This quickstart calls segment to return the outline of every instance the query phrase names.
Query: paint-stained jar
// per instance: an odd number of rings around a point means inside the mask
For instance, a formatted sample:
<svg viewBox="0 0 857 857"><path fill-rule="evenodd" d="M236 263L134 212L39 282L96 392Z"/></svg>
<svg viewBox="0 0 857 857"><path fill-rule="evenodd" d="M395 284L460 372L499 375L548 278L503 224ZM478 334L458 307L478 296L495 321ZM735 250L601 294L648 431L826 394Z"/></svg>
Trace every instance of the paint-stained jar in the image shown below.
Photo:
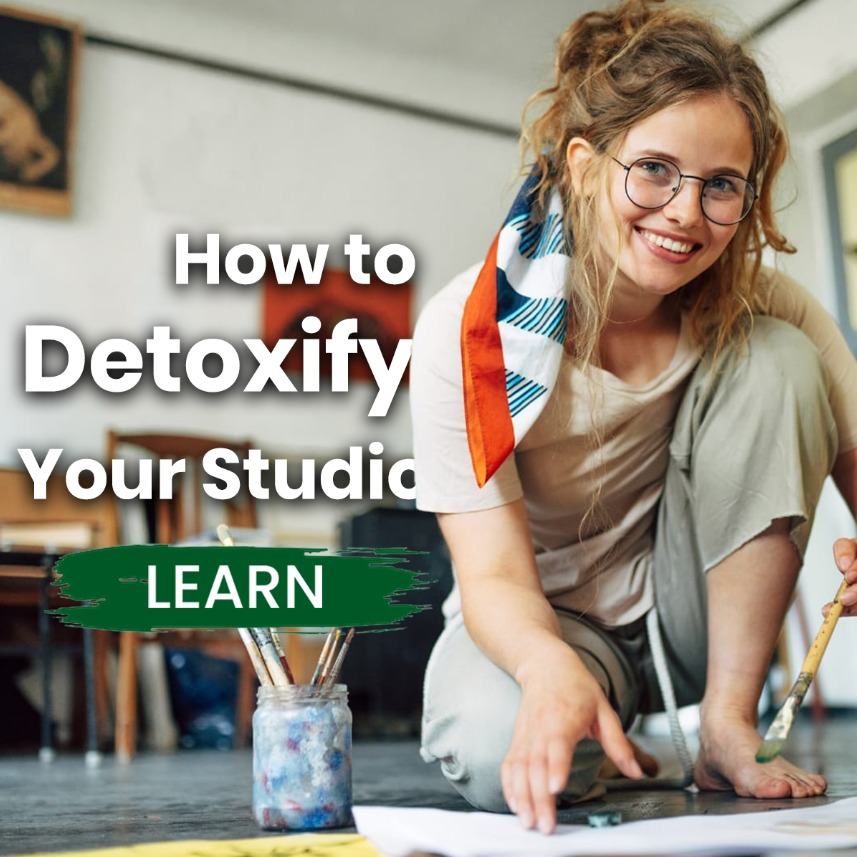
<svg viewBox="0 0 857 857"><path fill-rule="evenodd" d="M318 830L352 825L352 716L348 706L346 685L330 686L295 685L284 687L260 687L258 694L258 704L253 717L253 812L259 827L269 830Z"/></svg>

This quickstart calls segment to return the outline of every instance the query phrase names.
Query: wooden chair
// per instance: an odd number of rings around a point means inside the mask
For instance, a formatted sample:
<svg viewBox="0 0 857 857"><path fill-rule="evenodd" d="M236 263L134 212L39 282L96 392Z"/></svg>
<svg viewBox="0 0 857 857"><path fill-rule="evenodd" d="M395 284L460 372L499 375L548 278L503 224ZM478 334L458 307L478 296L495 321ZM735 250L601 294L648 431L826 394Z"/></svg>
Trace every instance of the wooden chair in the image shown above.
<svg viewBox="0 0 857 857"><path fill-rule="evenodd" d="M242 490L234 500L215 502L204 496L202 485L205 477L201 463L206 453L215 448L224 448L234 451L242 461L251 447L250 441L178 434L154 433L126 434L110 430L107 436L107 465L121 456L121 451L133 449L143 457L155 460L186 460L186 472L173 479L173 497L168 500L153 499L149 512L149 541L169 545L191 536L198 535L222 522L234 527L257 528L255 500L248 492L242 469L234 471L242 478ZM131 760L136 749L138 686L138 655L141 642L169 643L203 649L210 654L239 662L239 683L236 709L235 744L240 747L247 741L254 704L255 675L236 631L184 631L147 637L134 632L120 632L116 700L116 753L121 760ZM116 528L119 533L122 507L135 501L117 501L113 504ZM206 510L216 515L206 522Z"/></svg>
<svg viewBox="0 0 857 857"><path fill-rule="evenodd" d="M52 717L51 680L53 637L58 627L45 610L60 604L58 590L50 585L53 579L52 568L57 557L66 551L110 546L116 543L112 503L106 496L85 501L73 497L66 488L64 474L55 473L48 479L45 500L33 500L33 481L23 469L0 468L0 540L2 547L0 566L0 605L16 610L36 608L41 668L43 707L41 734L41 757L48 760L53 756L51 721ZM82 634L85 674L88 761L96 762L99 746L107 731L109 698L107 682L107 633L83 629ZM76 634L76 629L68 629L70 636Z"/></svg>

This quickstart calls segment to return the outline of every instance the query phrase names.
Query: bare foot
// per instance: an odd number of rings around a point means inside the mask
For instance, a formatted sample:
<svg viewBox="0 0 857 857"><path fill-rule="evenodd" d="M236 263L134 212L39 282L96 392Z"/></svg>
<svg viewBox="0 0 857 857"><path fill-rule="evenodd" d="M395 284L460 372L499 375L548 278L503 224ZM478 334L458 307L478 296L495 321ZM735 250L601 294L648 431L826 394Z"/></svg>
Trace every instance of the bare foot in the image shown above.
<svg viewBox="0 0 857 857"><path fill-rule="evenodd" d="M733 790L740 796L762 798L802 798L822 795L826 790L828 784L822 776L807 772L780 757L763 764L755 762L755 755L761 743L761 738L753 725L739 720L722 719L714 723L704 718L700 733L700 749L694 772L694 781L701 790Z"/></svg>

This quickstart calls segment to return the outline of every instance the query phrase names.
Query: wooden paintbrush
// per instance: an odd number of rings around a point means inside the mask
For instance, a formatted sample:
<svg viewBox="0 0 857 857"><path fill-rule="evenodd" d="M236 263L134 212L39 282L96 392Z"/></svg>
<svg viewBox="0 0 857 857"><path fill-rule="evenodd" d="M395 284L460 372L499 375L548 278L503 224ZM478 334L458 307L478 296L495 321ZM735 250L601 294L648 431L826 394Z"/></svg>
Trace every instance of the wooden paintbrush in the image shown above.
<svg viewBox="0 0 857 857"><path fill-rule="evenodd" d="M355 634L355 629L351 628L348 632L327 679L327 683L331 685L335 684L338 678L344 662L345 657L347 653Z"/></svg>
<svg viewBox="0 0 857 857"><path fill-rule="evenodd" d="M288 663L286 654L281 642L279 635L279 629L273 627L268 629L277 654L280 660L284 672L290 684L295 684L295 680Z"/></svg>
<svg viewBox="0 0 857 857"><path fill-rule="evenodd" d="M756 761L762 763L770 762L779 755L792 726L797 712L815 676L834 629L843 609L840 598L848 583L844 579L837 592L829 612L821 626L801 668L799 675L786 699L767 732L763 741L756 754Z"/></svg>
<svg viewBox="0 0 857 857"><path fill-rule="evenodd" d="M322 665L321 671L317 678L317 684L322 685L326 684L336 659L339 642L342 636L342 630L338 628L333 631L333 637L330 649Z"/></svg>
<svg viewBox="0 0 857 857"><path fill-rule="evenodd" d="M238 632L250 658L260 683L264 685L287 686L291 684L290 677L291 673L284 658L280 658L275 646L271 630L264 628L239 628ZM216 529L217 537L224 546L237 546L227 524L219 524Z"/></svg>
<svg viewBox="0 0 857 857"><path fill-rule="evenodd" d="M327 662L328 655L331 647L336 637L337 629L331 629L328 634L319 656L317 664L310 680L310 685L314 686L320 683L320 678L324 667Z"/></svg>

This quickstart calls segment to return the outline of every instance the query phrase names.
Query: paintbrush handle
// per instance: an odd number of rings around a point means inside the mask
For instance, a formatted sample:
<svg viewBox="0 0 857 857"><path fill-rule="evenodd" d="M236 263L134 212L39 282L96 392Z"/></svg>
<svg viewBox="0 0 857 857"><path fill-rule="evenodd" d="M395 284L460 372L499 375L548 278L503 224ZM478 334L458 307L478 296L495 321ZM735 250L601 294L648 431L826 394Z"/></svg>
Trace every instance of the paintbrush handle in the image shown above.
<svg viewBox="0 0 857 857"><path fill-rule="evenodd" d="M833 603L818 632L813 643L808 652L801 669L801 673L815 674L832 635L834 629L843 609L840 598L848 583L843 579L834 599Z"/></svg>
<svg viewBox="0 0 857 857"><path fill-rule="evenodd" d="M768 763L778 755L792 727L797 712L813 680L836 624L842 612L841 596L847 583L843 580L836 594L832 605L804 661L800 673L791 690L768 730L762 743L755 756L756 762Z"/></svg>
<svg viewBox="0 0 857 857"><path fill-rule="evenodd" d="M250 633L257 646L274 686L286 686L290 684L286 674L271 638L270 631L266 628L249 628Z"/></svg>
<svg viewBox="0 0 857 857"><path fill-rule="evenodd" d="M242 628L238 628L238 633L247 651L253 666L261 685L266 686L272 686L274 683L269 673L261 654L251 633L250 629Z"/></svg>
<svg viewBox="0 0 857 857"><path fill-rule="evenodd" d="M279 636L279 628L272 627L268 629L277 654L280 660L281 665L289 684L295 684L295 679L288 663L286 654Z"/></svg>
<svg viewBox="0 0 857 857"><path fill-rule="evenodd" d="M282 659L275 645L274 631L264 628L239 628L238 632L250 658L255 671L262 685L288 686L292 683L290 671L283 655ZM216 529L217 536L224 546L237 546L227 524L219 524Z"/></svg>
<svg viewBox="0 0 857 857"><path fill-rule="evenodd" d="M328 634L319 656L317 664L310 680L310 685L314 686L318 684L324 667L327 660L328 653L335 636L335 629L331 629Z"/></svg>
<svg viewBox="0 0 857 857"><path fill-rule="evenodd" d="M334 663L327 680L327 684L335 685L340 673L347 653L355 634L355 629L351 628L346 636L345 640Z"/></svg>

